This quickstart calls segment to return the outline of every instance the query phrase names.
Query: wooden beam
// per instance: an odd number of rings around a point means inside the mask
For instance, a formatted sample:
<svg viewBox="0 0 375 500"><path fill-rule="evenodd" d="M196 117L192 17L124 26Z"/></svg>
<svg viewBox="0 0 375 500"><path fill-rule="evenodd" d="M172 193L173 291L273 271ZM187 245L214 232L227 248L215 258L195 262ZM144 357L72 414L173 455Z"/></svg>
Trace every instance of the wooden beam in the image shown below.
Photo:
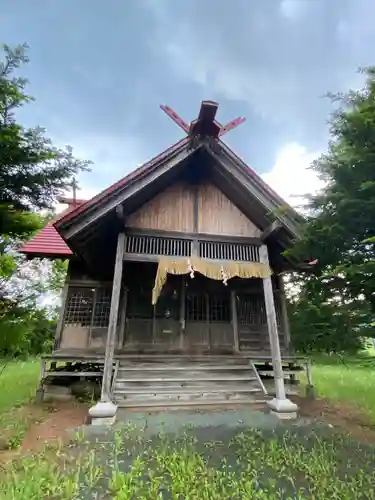
<svg viewBox="0 0 375 500"><path fill-rule="evenodd" d="M215 160L221 166L234 177L236 181L246 189L248 193L256 199L263 207L265 212L271 212L279 208L283 202L277 194L272 195L270 191L264 186L260 179L255 176L250 176L249 170L247 166L242 164L241 160L238 158L233 158L226 147L222 144L220 144L221 148L220 154L217 154L206 145L204 146L208 152ZM294 237L299 237L299 231L296 224L292 221L290 217L280 216L281 221Z"/></svg>
<svg viewBox="0 0 375 500"><path fill-rule="evenodd" d="M263 231L260 237L261 241L265 241L270 237L274 235L283 227L282 223L278 220L275 220L274 222Z"/></svg>
<svg viewBox="0 0 375 500"><path fill-rule="evenodd" d="M286 400L286 395L284 383L284 376L283 372L281 354L275 308L273 290L271 277L262 278L263 284L267 322L270 344L275 384L276 398L280 400ZM260 249L260 262L268 265L269 263L267 245L262 245Z"/></svg>
<svg viewBox="0 0 375 500"><path fill-rule="evenodd" d="M116 206L116 216L118 220L122 225L123 226L125 226L125 217L124 208L122 204Z"/></svg>
<svg viewBox="0 0 375 500"><path fill-rule="evenodd" d="M193 223L194 233L198 233L198 227L199 223L198 222L199 216L198 209L199 211L198 196L198 186L196 183L193 187Z"/></svg>
<svg viewBox="0 0 375 500"><path fill-rule="evenodd" d="M232 321L233 330L234 342L234 347L235 351L239 352L240 350L239 340L238 325L237 309L236 294L235 290L231 290L231 299Z"/></svg>
<svg viewBox="0 0 375 500"><path fill-rule="evenodd" d="M126 227L126 234L130 236L134 235L155 237L174 238L189 240L197 239L201 241L207 241L229 243L251 244L261 246L262 242L260 238L252 237L236 236L222 235L194 232L184 232L160 230L156 230Z"/></svg>
<svg viewBox="0 0 375 500"><path fill-rule="evenodd" d="M129 253L125 252L123 256L123 259L127 261L140 262L155 262L155 263L159 262L160 258L162 257L161 255L147 254L141 254Z"/></svg>
<svg viewBox="0 0 375 500"><path fill-rule="evenodd" d="M279 274L278 277L280 292L281 311L282 321L285 333L286 347L289 351L291 344L290 325L287 308L287 304L285 292L285 288L283 278L283 276Z"/></svg>
<svg viewBox="0 0 375 500"><path fill-rule="evenodd" d="M146 188L163 176L174 169L178 165L191 156L196 151L193 149L188 149L187 144L183 143L180 148L175 151L168 160L162 159L151 169L134 182L129 182L125 190L121 190L116 194L108 197L107 201L100 207L93 207L81 218L81 220L71 224L69 228L65 229L61 228L64 238L68 240L79 233L105 215L116 208L116 206L124 202L132 197L142 190Z"/></svg>
<svg viewBox="0 0 375 500"><path fill-rule="evenodd" d="M55 334L55 345L54 349L57 349L60 344L63 328L65 311L68 294L69 288L69 269L68 272L66 279L61 295L61 305L59 309L58 321L57 322Z"/></svg>
<svg viewBox="0 0 375 500"><path fill-rule="evenodd" d="M124 345L125 336L126 320L127 301L128 297L128 288L124 287L122 293L122 299L120 302L120 310L121 308L120 315L119 327L118 342L118 349L122 349Z"/></svg>
<svg viewBox="0 0 375 500"><path fill-rule="evenodd" d="M185 339L185 333L186 321L185 317L186 313L185 309L186 307L186 278L183 274L181 277L181 285L180 308L180 349L182 350L184 349Z"/></svg>
<svg viewBox="0 0 375 500"><path fill-rule="evenodd" d="M113 366L114 354L116 343L116 338L118 315L119 304L121 289L124 251L126 238L125 233L119 233L117 243L116 255L114 273L110 311L105 357L103 376L101 399L102 402L110 402L112 397L111 392L111 382L113 371Z"/></svg>

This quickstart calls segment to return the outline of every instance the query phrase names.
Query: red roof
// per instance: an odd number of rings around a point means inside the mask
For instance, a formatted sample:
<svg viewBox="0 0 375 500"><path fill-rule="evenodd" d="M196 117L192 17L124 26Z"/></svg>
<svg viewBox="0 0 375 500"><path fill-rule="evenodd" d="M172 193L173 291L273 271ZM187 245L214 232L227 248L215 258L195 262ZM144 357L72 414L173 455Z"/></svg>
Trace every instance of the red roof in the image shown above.
<svg viewBox="0 0 375 500"><path fill-rule="evenodd" d="M50 222L30 239L30 240L23 244L19 251L31 257L43 257L68 258L72 255L72 251L70 249L61 237L53 225L52 224L70 212L74 210L85 202L85 200L77 200L75 201L67 199L62 199L61 201L70 205L52 221Z"/></svg>

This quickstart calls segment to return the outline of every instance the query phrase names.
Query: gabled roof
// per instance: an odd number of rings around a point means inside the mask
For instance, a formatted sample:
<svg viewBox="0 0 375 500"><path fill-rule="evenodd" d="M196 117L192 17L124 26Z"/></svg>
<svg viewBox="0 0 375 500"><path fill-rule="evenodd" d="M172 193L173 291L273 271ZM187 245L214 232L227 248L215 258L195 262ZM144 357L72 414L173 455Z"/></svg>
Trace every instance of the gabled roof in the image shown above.
<svg viewBox="0 0 375 500"><path fill-rule="evenodd" d="M134 180L149 170L157 164L165 160L171 155L178 150L187 147L189 144L189 138L183 138L144 164L132 171L121 179L104 190L83 204L76 207L76 208L54 222L58 226L59 226L73 219L80 214L88 210L92 207L99 203L108 196L113 194L122 188L124 188L133 180Z"/></svg>
<svg viewBox="0 0 375 500"><path fill-rule="evenodd" d="M169 148L86 202L80 201L72 205L22 247L21 251L33 256L69 257L73 254L69 246L76 252L80 253L91 237L99 235L99 226L107 215L113 218L101 226L112 227L116 208L120 205L130 213L135 208L135 204L142 205L148 197L153 197L163 183L172 182L173 176L179 175L179 168L184 168L197 158L213 163L210 167L222 184L223 189L231 185L235 185L232 195L236 196L240 208L249 217L257 215L259 228L263 230L277 217L283 229L282 234L278 232L278 241L283 240L282 246L288 246L288 242L299 236L299 224L303 218L265 183L261 177L242 160L219 138L220 134L214 134L209 126L215 115L203 116L209 107L217 109L217 103L203 102L198 120L193 121L189 130L189 135L176 143ZM287 208L287 212L269 216L282 206ZM194 124L202 126L198 134L193 133ZM238 119L227 125L232 127L239 123ZM225 132L226 128L221 126L213 129Z"/></svg>
<svg viewBox="0 0 375 500"><path fill-rule="evenodd" d="M287 213L283 215L276 215L292 239L298 236L298 223L302 221L301 216L284 200L252 169L242 160L221 140L217 140L213 149L204 143L193 149L189 138L184 138L142 166L132 172L84 204L57 220L54 224L58 231L61 231L66 239L70 237L66 230L79 219L86 217L91 217L90 213L102 206L106 206L106 214L122 201L121 194L126 192L129 187L145 177L150 173L171 161L175 166L179 162L173 162L173 158L185 158L192 154L199 149L206 149L211 156L220 162L223 158L243 176L241 182L246 179L249 187L251 185L256 192L248 195L255 196L264 213L269 213L282 206L288 208Z"/></svg>
<svg viewBox="0 0 375 500"><path fill-rule="evenodd" d="M63 203L67 203L68 207L55 218L55 220L51 221L42 229L33 236L30 240L23 244L19 250L20 253L25 253L28 257L55 258L67 259L71 257L73 253L57 231L53 224L59 219L63 217L85 203L85 200L74 200L64 199L59 200Z"/></svg>

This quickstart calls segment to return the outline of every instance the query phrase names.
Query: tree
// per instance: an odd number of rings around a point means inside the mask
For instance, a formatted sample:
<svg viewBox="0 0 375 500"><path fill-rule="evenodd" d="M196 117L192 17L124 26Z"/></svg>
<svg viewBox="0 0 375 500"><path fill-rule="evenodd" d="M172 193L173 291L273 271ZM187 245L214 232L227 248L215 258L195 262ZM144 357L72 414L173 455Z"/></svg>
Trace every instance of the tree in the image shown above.
<svg viewBox="0 0 375 500"><path fill-rule="evenodd" d="M14 50L4 44L4 59L0 64L0 233L14 236L19 236L37 229L32 219L23 215L33 210L50 209L77 173L88 168L91 162L74 158L72 152L72 148L68 146L64 150L54 147L51 140L45 137L45 130L39 127L31 129L23 127L16 122L16 111L33 99L25 93L27 80L14 75L23 64L28 63L27 50L27 45L18 46Z"/></svg>
<svg viewBox="0 0 375 500"><path fill-rule="evenodd" d="M302 240L296 243L291 253L298 258L314 257L318 258L318 263L314 268L314 279L320 283L320 294L322 302L334 304L339 299L345 301L346 313L352 322L363 322L364 314L368 325L369 318L375 314L375 148L375 68L367 68L364 72L366 79L363 89L342 94L329 96L337 106L330 119L330 131L331 139L327 152L323 154L313 163L312 167L321 179L325 180L325 187L317 194L310 197L307 205L308 219ZM303 292L312 303L317 292L305 283Z"/></svg>
<svg viewBox="0 0 375 500"><path fill-rule="evenodd" d="M51 338L54 321L54 307L43 305L43 299L58 293L66 274L66 264L61 262L49 263L36 260L29 262L16 251L21 241L45 225L52 215L53 207L59 196L63 194L73 178L82 170L87 170L91 162L74 158L71 146L61 149L55 147L42 128L26 128L17 122L16 116L17 110L31 101L32 97L26 94L27 81L17 75L22 65L28 63L27 51L28 47L24 45L11 49L8 45L3 45L3 60L0 59L0 331L0 355L18 354L28 352L39 353L45 341Z"/></svg>

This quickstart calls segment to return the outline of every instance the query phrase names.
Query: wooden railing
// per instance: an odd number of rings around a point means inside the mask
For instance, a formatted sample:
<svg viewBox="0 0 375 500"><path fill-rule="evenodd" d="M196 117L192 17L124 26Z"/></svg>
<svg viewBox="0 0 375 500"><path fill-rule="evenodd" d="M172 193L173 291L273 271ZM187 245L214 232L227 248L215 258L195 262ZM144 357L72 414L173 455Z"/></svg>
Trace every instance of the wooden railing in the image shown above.
<svg viewBox="0 0 375 500"><path fill-rule="evenodd" d="M188 257L195 253L203 259L260 262L259 247L260 243L256 242L249 242L247 238L243 238L244 242L239 238L232 238L236 241L231 241L230 238L222 237L230 241L220 241L217 237L204 236L200 235L166 236L158 234L153 235L147 234L138 234L134 231L127 235L125 254L125 258L140 260L154 260L162 255L180 257Z"/></svg>

